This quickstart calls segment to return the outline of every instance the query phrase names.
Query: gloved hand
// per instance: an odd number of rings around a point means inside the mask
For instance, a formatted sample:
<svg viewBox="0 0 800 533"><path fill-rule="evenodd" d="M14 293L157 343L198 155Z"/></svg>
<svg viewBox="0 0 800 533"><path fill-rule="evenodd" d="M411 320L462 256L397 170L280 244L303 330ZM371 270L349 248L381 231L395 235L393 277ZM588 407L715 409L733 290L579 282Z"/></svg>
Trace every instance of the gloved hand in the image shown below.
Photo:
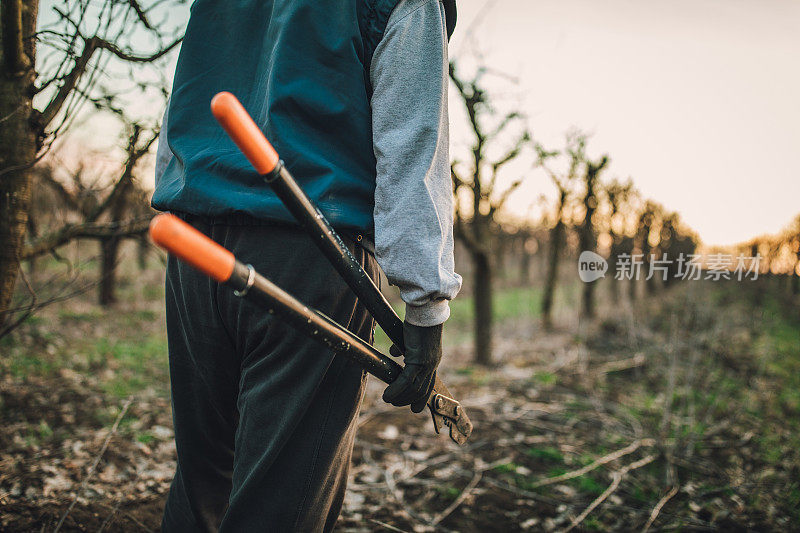
<svg viewBox="0 0 800 533"><path fill-rule="evenodd" d="M418 413L423 410L433 389L437 368L442 356L442 325L427 327L417 326L404 321L403 327L405 348L404 359L404 369L395 381L386 388L383 394L383 400L395 406L401 406L410 405L413 412ZM390 351L391 355L400 356L400 351L396 346L392 346Z"/></svg>

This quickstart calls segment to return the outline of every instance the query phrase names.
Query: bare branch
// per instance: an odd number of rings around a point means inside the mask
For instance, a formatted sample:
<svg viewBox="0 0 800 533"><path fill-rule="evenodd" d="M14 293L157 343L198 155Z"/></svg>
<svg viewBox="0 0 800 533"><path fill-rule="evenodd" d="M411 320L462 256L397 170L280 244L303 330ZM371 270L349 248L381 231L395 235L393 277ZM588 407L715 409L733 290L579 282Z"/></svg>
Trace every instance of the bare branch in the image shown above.
<svg viewBox="0 0 800 533"><path fill-rule="evenodd" d="M156 130L143 146L137 146L138 141L141 133L141 127L138 125L133 125L131 136L129 139L127 150L128 156L121 177L116 181L113 189L103 202L98 205L92 212L87 215L85 222L94 222L105 212L109 209L113 208L128 189L133 179L133 170L138 162L149 150L152 145L158 137L158 133Z"/></svg>
<svg viewBox="0 0 800 533"><path fill-rule="evenodd" d="M38 120L42 128L47 127L55 118L61 110L68 98L74 91L81 77L84 73L95 52L101 49L108 51L124 61L138 63L147 63L155 61L168 53L182 41L182 36L166 47L148 56L138 56L123 51L116 45L97 36L84 40L84 46L80 55L76 58L74 66L64 79L56 94L41 113Z"/></svg>
<svg viewBox="0 0 800 533"><path fill-rule="evenodd" d="M499 135L513 120L518 119L523 117L518 111L508 113L495 129L488 135L489 138L493 138Z"/></svg>
<svg viewBox="0 0 800 533"><path fill-rule="evenodd" d="M43 172L38 175L50 189L51 188L61 199L68 208L76 211L80 211L80 203L74 194L67 190L62 183L55 179L50 172Z"/></svg>
<svg viewBox="0 0 800 533"><path fill-rule="evenodd" d="M21 259L29 259L46 254L71 241L78 238L91 239L105 239L113 237L130 237L143 234L147 231L151 217L147 216L122 221L105 223L83 223L69 224L55 231L37 239L24 249L21 255Z"/></svg>
<svg viewBox="0 0 800 533"><path fill-rule="evenodd" d="M525 144L527 144L531 139L530 133L526 130L518 139L512 148L500 159L493 163L492 168L495 173L503 166L514 159L519 156Z"/></svg>
<svg viewBox="0 0 800 533"><path fill-rule="evenodd" d="M491 206L491 211L494 212L500 210L514 191L516 191L523 182L525 178L521 177L512 183L503 193Z"/></svg>
<svg viewBox="0 0 800 533"><path fill-rule="evenodd" d="M84 41L84 46L80 55L76 58L74 66L64 78L63 82L56 94L41 113L38 119L41 128L45 128L52 122L62 108L67 99L75 88L80 78L84 73L91 58L98 47L97 43L98 39L96 37Z"/></svg>
<svg viewBox="0 0 800 533"><path fill-rule="evenodd" d="M526 130L518 139L512 148L501 158L492 164L492 174L486 193L487 197L493 193L499 171L502 167L519 156L525 144L531 140L530 133Z"/></svg>
<svg viewBox="0 0 800 533"><path fill-rule="evenodd" d="M451 178L453 182L454 186L454 192L457 192L458 189L463 186L465 187L469 187L469 184L459 177L455 169L455 164L451 162L450 170L451 168Z"/></svg>
<svg viewBox="0 0 800 533"><path fill-rule="evenodd" d="M128 4L129 4L136 14L138 18L147 29L153 30L153 28L149 21L145 12L140 5L137 0L128 0Z"/></svg>
<svg viewBox="0 0 800 533"><path fill-rule="evenodd" d="M147 63L155 61L162 57L171 51L181 43L184 37L179 37L166 47L148 56L141 56L125 52L114 44L100 38L98 42L98 47L105 49L124 61L136 63Z"/></svg>
<svg viewBox="0 0 800 533"><path fill-rule="evenodd" d="M24 270L20 268L19 274L26 288L30 295L30 301L23 309L5 309L2 314L9 318L13 313L21 312L21 315L16 318L13 322L4 325L0 330L0 339L6 336L26 321L33 313L37 308L38 298Z"/></svg>

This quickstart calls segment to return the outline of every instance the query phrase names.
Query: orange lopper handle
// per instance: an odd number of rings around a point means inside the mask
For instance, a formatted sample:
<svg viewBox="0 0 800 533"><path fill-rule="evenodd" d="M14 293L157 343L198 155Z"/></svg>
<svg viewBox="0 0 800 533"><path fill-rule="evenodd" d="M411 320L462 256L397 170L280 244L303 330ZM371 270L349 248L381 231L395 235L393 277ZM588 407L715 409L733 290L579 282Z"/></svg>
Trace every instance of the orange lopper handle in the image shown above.
<svg viewBox="0 0 800 533"><path fill-rule="evenodd" d="M279 156L237 98L229 92L220 92L214 96L211 102L211 110L217 120L259 173L263 175L271 173L279 163Z"/></svg>
<svg viewBox="0 0 800 533"><path fill-rule="evenodd" d="M169 214L161 214L153 218L150 225L150 236L155 243L169 252L221 283L228 281L233 272L236 259L233 254L176 216Z"/></svg>

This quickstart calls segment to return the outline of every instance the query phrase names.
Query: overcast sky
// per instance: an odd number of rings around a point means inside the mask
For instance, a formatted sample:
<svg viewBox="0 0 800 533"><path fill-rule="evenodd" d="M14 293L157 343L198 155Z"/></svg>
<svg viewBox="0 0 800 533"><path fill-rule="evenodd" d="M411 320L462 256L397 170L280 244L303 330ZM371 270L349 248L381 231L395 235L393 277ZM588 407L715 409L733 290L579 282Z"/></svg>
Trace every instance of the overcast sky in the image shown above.
<svg viewBox="0 0 800 533"><path fill-rule="evenodd" d="M459 23L449 51L466 69L480 63L500 73L485 77L487 86L501 108L521 108L536 139L557 149L567 128L575 126L592 133L590 154L608 153L613 161L606 176L631 177L642 192L680 214L707 244L729 244L780 230L800 209L800 2L785 0L459 0ZM546 176L535 174L511 201L512 211L523 214L540 194L553 194ZM451 93L453 143L456 156L468 137L458 102ZM98 139L98 123L82 126L79 137ZM526 169L529 161L510 168L504 179L511 180ZM174 20L181 21L189 6L174 14ZM42 1L43 13L52 1Z"/></svg>

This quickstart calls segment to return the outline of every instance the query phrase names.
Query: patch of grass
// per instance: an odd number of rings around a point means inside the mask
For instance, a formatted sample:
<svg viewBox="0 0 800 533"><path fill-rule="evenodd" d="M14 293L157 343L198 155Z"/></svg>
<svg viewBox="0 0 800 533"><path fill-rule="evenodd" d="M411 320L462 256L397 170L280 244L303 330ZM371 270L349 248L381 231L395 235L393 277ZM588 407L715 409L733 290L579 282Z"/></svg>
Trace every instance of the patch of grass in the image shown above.
<svg viewBox="0 0 800 533"><path fill-rule="evenodd" d="M641 486L637 484L632 486L630 491L631 497L638 502L645 503L650 503L659 500L659 494L647 488Z"/></svg>
<svg viewBox="0 0 800 533"><path fill-rule="evenodd" d="M593 478L587 475L583 475L568 481L569 483L582 493L588 493L594 495L600 495L607 487Z"/></svg>
<svg viewBox="0 0 800 533"><path fill-rule="evenodd" d="M585 529L589 530L598 531L602 531L606 529L606 526L595 517L589 516L584 521L582 525Z"/></svg>
<svg viewBox="0 0 800 533"><path fill-rule="evenodd" d="M796 482L788 486L786 493L786 500L790 515L791 515L794 520L800 520L800 483Z"/></svg>
<svg viewBox="0 0 800 533"><path fill-rule="evenodd" d="M136 440L141 443L147 445L148 445L155 441L157 439L152 434L145 432L146 433L141 433L136 435Z"/></svg>
<svg viewBox="0 0 800 533"><path fill-rule="evenodd" d="M77 311L70 309L63 309L59 310L58 315L59 319L63 322L81 322L90 323L103 319L103 314L100 308L92 308L91 310L83 312Z"/></svg>
<svg viewBox="0 0 800 533"><path fill-rule="evenodd" d="M759 446L763 460L771 464L779 463L783 458L785 452L783 443L781 437L776 434L767 434L758 438Z"/></svg>
<svg viewBox="0 0 800 533"><path fill-rule="evenodd" d="M130 319L133 321L151 322L159 319L160 313L150 310L139 310L137 311L133 311L130 315Z"/></svg>
<svg viewBox="0 0 800 533"><path fill-rule="evenodd" d="M511 319L532 318L539 316L541 297L541 289L537 287L499 289L495 293L493 302L494 322L500 322ZM444 345L452 345L461 344L471 341L474 316L474 301L471 295L464 294L458 297L450 303L451 315L444 328ZM391 343L385 333L378 327L375 331L375 337L374 346L383 353L388 354ZM400 317L404 318L405 306L402 302L392 299L394 308Z"/></svg>
<svg viewBox="0 0 800 533"><path fill-rule="evenodd" d="M526 455L543 461L564 463L564 456L558 448L550 447L540 448L532 447L526 450Z"/></svg>
<svg viewBox="0 0 800 533"><path fill-rule="evenodd" d="M146 388L147 382L140 377L127 375L128 376L118 376L102 384L102 388L105 392L118 398L125 398Z"/></svg>
<svg viewBox="0 0 800 533"><path fill-rule="evenodd" d="M494 467L494 470L499 473L515 473L519 465L512 462L509 463L501 464Z"/></svg>
<svg viewBox="0 0 800 533"><path fill-rule="evenodd" d="M152 301L159 301L164 299L164 287L161 283L157 285L145 285L141 290L141 295L145 300Z"/></svg>
<svg viewBox="0 0 800 533"><path fill-rule="evenodd" d="M27 433L25 437L26 444L30 446L34 446L47 441L52 438L54 434L53 430L45 420L41 420L38 425L32 425L27 427Z"/></svg>
<svg viewBox="0 0 800 533"><path fill-rule="evenodd" d="M26 350L18 351L13 357L8 359L0 366L4 371L17 378L24 378L31 375L42 376L52 375L61 366L55 361L51 357Z"/></svg>
<svg viewBox="0 0 800 533"><path fill-rule="evenodd" d="M454 500L461 494L461 490L455 487L449 486L442 487L437 487L437 490L442 497L449 500Z"/></svg>
<svg viewBox="0 0 800 533"><path fill-rule="evenodd" d="M486 372L476 372L470 375L470 383L476 386L481 387L488 385L491 381L491 375Z"/></svg>
<svg viewBox="0 0 800 533"><path fill-rule="evenodd" d="M137 393L150 386L154 386L161 392L165 393L168 380L168 369L167 346L166 338L159 336L145 337L141 342L121 341L115 341L104 338L98 339L93 346L93 353L88 353L86 358L90 361L104 361L111 374L108 379L103 381L102 388L109 394L121 398Z"/></svg>
<svg viewBox="0 0 800 533"><path fill-rule="evenodd" d="M800 444L800 421L797 415L800 411L800 321L796 314L796 309L785 309L775 295L769 294L764 301L762 334L756 342L759 346L763 363L768 373L778 380L775 393L765 407L772 416L783 418L787 427L793 429L790 445L796 449ZM778 452L769 445L762 448L766 460L776 460Z"/></svg>
<svg viewBox="0 0 800 533"><path fill-rule="evenodd" d="M554 386L558 381L558 377L556 374L549 372L544 371L533 374L532 380L546 386Z"/></svg>
<svg viewBox="0 0 800 533"><path fill-rule="evenodd" d="M538 287L524 287L520 288L506 288L496 290L493 301L494 322L498 323L509 320L530 319L538 317L540 313L542 290ZM463 344L472 341L474 314L474 300L472 295L463 294L459 296L450 303L451 315L445 325L444 332L444 345L450 345ZM375 337L374 346L383 353L388 354L391 343L385 333L378 327L375 331ZM393 306L400 318L404 318L405 306L399 299L391 298Z"/></svg>
<svg viewBox="0 0 800 533"><path fill-rule="evenodd" d="M540 313L542 290L538 287L524 287L520 288L509 288L496 290L493 301L494 321L499 322L511 319L528 318L538 317ZM471 333L474 316L474 301L472 295L461 295L450 303L451 316L447 324L452 328L465 333Z"/></svg>

